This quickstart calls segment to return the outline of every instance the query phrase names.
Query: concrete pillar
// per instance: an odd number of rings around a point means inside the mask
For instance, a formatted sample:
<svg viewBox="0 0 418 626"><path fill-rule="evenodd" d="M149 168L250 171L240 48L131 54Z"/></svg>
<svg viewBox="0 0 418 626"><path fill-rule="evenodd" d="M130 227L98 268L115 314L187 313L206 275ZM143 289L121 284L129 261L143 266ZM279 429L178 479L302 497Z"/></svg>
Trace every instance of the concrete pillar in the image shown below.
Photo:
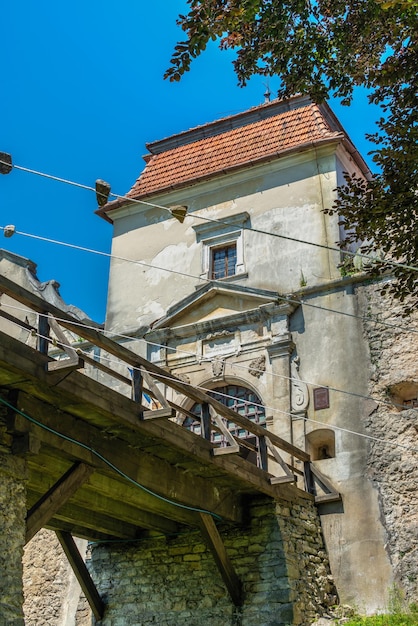
<svg viewBox="0 0 418 626"><path fill-rule="evenodd" d="M5 626L24 626L23 607L22 558L25 539L26 495L26 464L24 459L13 456L7 445L2 445L1 430L1 420L0 422L0 573L0 623Z"/></svg>

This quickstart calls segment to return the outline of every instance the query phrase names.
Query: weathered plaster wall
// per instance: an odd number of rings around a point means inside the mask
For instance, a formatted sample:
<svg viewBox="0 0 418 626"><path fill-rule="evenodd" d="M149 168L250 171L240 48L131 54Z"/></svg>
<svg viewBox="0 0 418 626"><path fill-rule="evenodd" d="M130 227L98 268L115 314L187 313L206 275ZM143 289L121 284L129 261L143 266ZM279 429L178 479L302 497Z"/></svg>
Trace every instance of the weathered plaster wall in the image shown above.
<svg viewBox="0 0 418 626"><path fill-rule="evenodd" d="M337 588L343 603L352 604L367 612L372 612L386 605L393 578L391 564L385 549L386 533L379 506L379 492L367 475L368 440L361 436L366 434L363 396L367 396L370 372L368 347L363 336L361 320L357 319L358 308L354 280L348 279L318 289L306 286L303 306L269 303L248 314L213 317L206 321L207 304L196 303L194 319L191 313L184 312L186 323L182 326L183 318L176 319L173 327L153 331L145 337L151 341L151 356L193 385L211 388L228 384L239 385L254 390L266 408L267 428L302 449L309 448L309 437L325 430L335 436L335 450L331 457L313 461L316 468L326 476L342 496L342 503L324 504L320 506L324 535ZM312 401L315 387L329 387L329 408L318 410ZM303 382L295 389L295 356L300 360L298 374ZM205 345L211 346L216 341L217 354L205 353ZM299 410L294 398L297 392L303 410ZM270 463L270 472L280 475L280 471ZM172 399L178 404L183 403L180 395ZM168 349L159 349L155 344L167 344ZM198 323L197 318L199 312L205 321ZM300 462L292 460L302 470ZM252 307L258 305L255 297Z"/></svg>
<svg viewBox="0 0 418 626"><path fill-rule="evenodd" d="M245 602L239 610L233 606L211 555L198 534L144 540L135 544L117 543L93 546L90 569L100 593L104 595L107 605L103 626L145 626L152 624L176 626L180 624L214 626L262 626L306 625L336 600L315 508L309 500L304 499L294 504L284 502L276 506L268 500L252 504L250 521L244 528L220 529L228 554L243 584Z"/></svg>
<svg viewBox="0 0 418 626"><path fill-rule="evenodd" d="M200 280L174 273L181 272L198 277L202 274L202 243L197 240L193 226L201 224L207 216L214 221L245 212L250 214L249 227L279 234L332 245L339 239L337 219L330 219L323 214L321 209L332 204L335 194L336 180L334 147L287 157L270 163L153 199L153 203L165 206L188 205L188 215L182 225L163 209L133 206L122 209L112 216L115 220L111 252L116 257L111 261L106 327L110 330L125 330L149 324L164 315L170 306L192 292ZM318 247L309 249L292 241L267 236L245 229L243 236L245 274L238 278L239 284L278 291L283 293L297 290L305 280L311 285L338 276L339 253L331 253ZM121 259L138 260L138 265ZM172 271L164 272L157 269L165 267Z"/></svg>
<svg viewBox="0 0 418 626"><path fill-rule="evenodd" d="M326 293L315 292L305 298L306 305L296 312L291 323L292 336L300 359L300 377L309 383L310 401L305 420L294 421L295 444L304 447L304 439L318 429L330 428L335 434L335 457L315 461L315 465L331 482L342 495L342 505L322 505L320 509L324 535L330 559L331 567L342 602L353 605L369 613L386 606L392 579L392 569L385 549L386 529L379 510L379 493L367 475L368 440L361 436L366 434L363 396L368 396L368 381L370 376L368 346L363 337L361 321L356 317L358 310L354 287L348 280L345 288L331 289ZM315 410L312 394L314 387L329 387L329 408Z"/></svg>
<svg viewBox="0 0 418 626"><path fill-rule="evenodd" d="M418 408L403 409L394 403L402 404L402 397L393 396L393 390L402 389L404 382L409 385L410 395L418 399L418 369L417 365L418 343L418 318L416 314L408 318L401 318L402 306L381 295L379 285L372 285L359 289L360 311L365 315L376 316L380 320L392 325L392 328L368 322L364 326L365 335L370 347L371 369L369 393L376 401L365 401L364 421L367 434L378 439L368 441L367 477L374 485L379 495L380 514L384 521L387 536L386 549L392 565L395 584L404 591L409 602L416 601L418 593L418 462Z"/></svg>

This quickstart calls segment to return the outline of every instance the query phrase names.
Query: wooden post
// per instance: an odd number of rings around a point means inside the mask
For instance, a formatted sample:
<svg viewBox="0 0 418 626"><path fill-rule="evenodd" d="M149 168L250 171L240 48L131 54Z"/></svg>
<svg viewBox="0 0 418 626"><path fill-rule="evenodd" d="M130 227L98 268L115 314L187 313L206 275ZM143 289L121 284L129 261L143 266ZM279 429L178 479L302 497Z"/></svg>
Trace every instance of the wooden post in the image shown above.
<svg viewBox="0 0 418 626"><path fill-rule="evenodd" d="M258 437L258 455L259 467L265 471L268 471L268 465L267 444L266 437Z"/></svg>
<svg viewBox="0 0 418 626"><path fill-rule="evenodd" d="M211 419L210 414L209 407L208 403L202 403L201 407L201 431L202 437L209 441L210 441L211 437Z"/></svg>
<svg viewBox="0 0 418 626"><path fill-rule="evenodd" d="M241 583L227 554L226 550L212 516L205 513L199 513L201 532L208 546L212 553L216 563L233 602L235 606L242 606L242 588Z"/></svg>
<svg viewBox="0 0 418 626"><path fill-rule="evenodd" d="M315 495L315 489L314 480L311 468L311 464L309 461L305 461L304 464L304 472L305 484L305 488L307 492L313 495Z"/></svg>
<svg viewBox="0 0 418 626"><path fill-rule="evenodd" d="M142 403L143 377L140 368L133 368L132 375L132 400L140 404Z"/></svg>
<svg viewBox="0 0 418 626"><path fill-rule="evenodd" d="M88 601L96 620L100 621L103 618L105 606L90 575L71 534L68 532L56 531L56 534L78 581Z"/></svg>
<svg viewBox="0 0 418 626"><path fill-rule="evenodd" d="M49 343L50 331L50 327L48 317L46 313L42 313L44 314L39 314L38 327L38 331L39 335L37 339L37 347L38 351L44 354L48 354Z"/></svg>

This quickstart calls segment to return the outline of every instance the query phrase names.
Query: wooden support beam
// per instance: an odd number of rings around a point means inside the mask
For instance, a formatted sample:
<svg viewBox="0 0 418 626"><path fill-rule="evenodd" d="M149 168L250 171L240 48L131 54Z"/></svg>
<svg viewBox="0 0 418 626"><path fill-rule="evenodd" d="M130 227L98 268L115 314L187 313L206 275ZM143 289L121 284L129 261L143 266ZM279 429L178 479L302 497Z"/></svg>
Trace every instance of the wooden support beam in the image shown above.
<svg viewBox="0 0 418 626"><path fill-rule="evenodd" d="M169 407L170 408L165 408L150 410L143 410L142 420L162 419L162 418L166 419L175 417L176 412L173 408Z"/></svg>
<svg viewBox="0 0 418 626"><path fill-rule="evenodd" d="M228 521L241 522L243 514L239 494L234 493L234 489L220 488L199 476L193 476L188 472L162 459L132 447L132 437L129 442L103 436L101 430L78 419L26 394L21 392L15 401L17 408L22 408L32 417L46 426L47 430L35 425L16 413L12 424L9 419L9 429L19 433L32 432L50 447L66 454L68 458L76 459L98 469L102 473L112 476L117 476L111 468L112 464L127 476L152 491L170 500L175 500L188 506L215 512ZM169 518L170 506L162 502ZM97 456L90 451L93 441ZM177 426L181 434L191 434ZM65 438L58 437L51 430L61 433ZM100 456L108 460L111 465L104 463ZM69 439L75 440L82 445L78 445Z"/></svg>
<svg viewBox="0 0 418 626"><path fill-rule="evenodd" d="M22 456L35 455L39 454L41 446L40 440L31 433L24 433L21 435L13 438L12 449L12 454L16 456Z"/></svg>
<svg viewBox="0 0 418 626"><path fill-rule="evenodd" d="M162 394L150 375L144 368L141 368L142 373L144 378L144 380L147 386L151 396L155 398L161 405L164 408L171 408L167 400L163 394Z"/></svg>
<svg viewBox="0 0 418 626"><path fill-rule="evenodd" d="M315 503L318 504L328 502L334 502L342 500L342 496L335 488L327 477L326 477L311 463L310 465L311 473L313 477L312 481L314 485L315 477L321 485L325 492L324 494L320 495L315 495ZM313 490L316 492L315 485Z"/></svg>
<svg viewBox="0 0 418 626"><path fill-rule="evenodd" d="M214 456L218 456L228 454L234 454L239 453L240 447L239 440L234 438L230 431L226 428L224 421L218 415L214 414L212 418L215 423L217 428L222 434L229 445L221 447L215 447L212 452Z"/></svg>
<svg viewBox="0 0 418 626"><path fill-rule="evenodd" d="M228 556L224 544L213 519L210 515L199 513L201 531L205 541L213 555L218 568L233 602L235 606L242 606L242 585Z"/></svg>
<svg viewBox="0 0 418 626"><path fill-rule="evenodd" d="M160 533L174 534L179 531L179 524L166 516L163 507L151 511L150 508L155 504L155 500L149 495L145 498L143 494L138 493L128 484L119 479L103 475L96 471L84 485L74 495L70 502L62 507L56 515L55 519L70 519L70 514L78 524L83 520L95 520L94 513L98 519L104 518L102 531L108 534L114 533L111 525L105 528L107 518L116 520L123 531L123 524L129 524L136 532L137 528L154 530ZM29 502L33 503L39 500L41 494L45 493L56 475L64 473L67 461L43 454L39 460L33 456L28 464L29 479L27 489ZM180 522L190 524L195 523L194 514L185 511L180 517ZM95 525L89 524L90 529L99 529L100 521ZM128 536L132 536L128 527Z"/></svg>
<svg viewBox="0 0 418 626"><path fill-rule="evenodd" d="M52 316L48 316L48 319L50 328L54 333L58 341L58 346L67 354L69 358L48 362L47 367L48 372L67 370L78 369L83 367L84 363L75 349L68 345L69 341L57 322Z"/></svg>
<svg viewBox="0 0 418 626"><path fill-rule="evenodd" d="M112 539L131 540L135 540L143 529L136 524L130 524L118 518L117 510L112 518L110 510L108 515L96 512L93 508L80 507L72 502L62 506L59 510L48 522L47 527L54 530L64 530L67 528L75 534L74 527L78 523L82 523L84 530L83 536L91 541L90 531L97 532L110 536Z"/></svg>
<svg viewBox="0 0 418 626"><path fill-rule="evenodd" d="M77 463L70 468L48 491L28 512L26 522L26 543L45 525L64 503L66 503L87 479L94 470L89 466L82 463Z"/></svg>
<svg viewBox="0 0 418 626"><path fill-rule="evenodd" d="M100 621L104 615L105 605L99 594L82 557L77 547L71 534L67 532L56 531L56 533L62 547L91 608L96 620Z"/></svg>
<svg viewBox="0 0 418 626"><path fill-rule="evenodd" d="M265 437L266 444L267 448L270 452L275 460L284 471L284 476L275 476L270 479L270 483L272 484L292 483L296 481L296 478L290 469L287 463L284 461L276 447L273 445L269 437Z"/></svg>

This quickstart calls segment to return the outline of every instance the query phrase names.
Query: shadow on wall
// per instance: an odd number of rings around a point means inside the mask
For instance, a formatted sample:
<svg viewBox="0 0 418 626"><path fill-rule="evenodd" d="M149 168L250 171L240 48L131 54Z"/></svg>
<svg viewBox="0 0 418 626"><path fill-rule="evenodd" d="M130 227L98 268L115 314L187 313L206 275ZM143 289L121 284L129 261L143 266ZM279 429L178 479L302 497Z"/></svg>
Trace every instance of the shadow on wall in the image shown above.
<svg viewBox="0 0 418 626"><path fill-rule="evenodd" d="M242 607L234 607L210 552L202 540L199 532L187 532L174 537L161 537L130 543L94 544L89 568L100 592L108 607L101 625L106 626L122 619L124 624L165 624L175 626L179 624L205 624L212 626L240 625L244 618L247 625L267 625L284 626L293 622L293 610L282 538L272 502L264 502L251 507L251 518L245 527L233 528L219 527L228 554L243 585L244 602Z"/></svg>

